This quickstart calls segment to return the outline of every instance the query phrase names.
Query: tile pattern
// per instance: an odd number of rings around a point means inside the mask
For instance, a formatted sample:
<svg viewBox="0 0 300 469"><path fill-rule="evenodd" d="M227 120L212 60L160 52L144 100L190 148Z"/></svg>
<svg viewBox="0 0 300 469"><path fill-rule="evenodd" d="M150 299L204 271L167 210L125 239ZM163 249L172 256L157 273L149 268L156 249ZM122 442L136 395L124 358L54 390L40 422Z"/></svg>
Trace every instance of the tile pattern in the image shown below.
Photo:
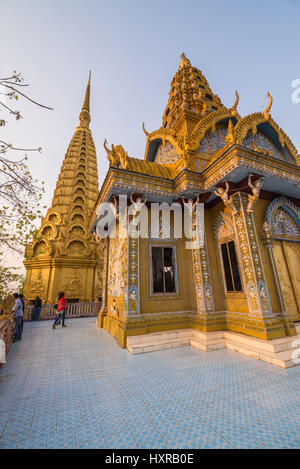
<svg viewBox="0 0 300 469"><path fill-rule="evenodd" d="M23 341L12 346L7 362L0 371L0 448L224 448L300 448L300 367L282 369L227 350L206 353L190 347L185 347L133 356L121 349L110 335L96 327L95 318L85 318L68 321L66 329L59 328L53 331L50 322L25 323Z"/></svg>

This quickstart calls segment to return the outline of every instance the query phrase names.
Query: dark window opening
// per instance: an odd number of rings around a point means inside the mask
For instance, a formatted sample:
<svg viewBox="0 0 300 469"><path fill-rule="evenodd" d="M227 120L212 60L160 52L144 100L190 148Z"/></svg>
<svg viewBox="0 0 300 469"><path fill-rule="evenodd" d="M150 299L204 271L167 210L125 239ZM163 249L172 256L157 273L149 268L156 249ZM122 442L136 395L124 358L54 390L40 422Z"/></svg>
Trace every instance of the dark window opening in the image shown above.
<svg viewBox="0 0 300 469"><path fill-rule="evenodd" d="M230 241L221 245L221 250L224 270L226 286L228 292L242 292L242 286L238 264L234 242L235 241Z"/></svg>
<svg viewBox="0 0 300 469"><path fill-rule="evenodd" d="M152 269L153 289L153 293L172 293L176 292L175 279L174 257L174 253L173 248L165 247L152 247Z"/></svg>
<svg viewBox="0 0 300 469"><path fill-rule="evenodd" d="M79 298L67 298L67 302L70 303L74 304L72 303L78 303L79 302Z"/></svg>

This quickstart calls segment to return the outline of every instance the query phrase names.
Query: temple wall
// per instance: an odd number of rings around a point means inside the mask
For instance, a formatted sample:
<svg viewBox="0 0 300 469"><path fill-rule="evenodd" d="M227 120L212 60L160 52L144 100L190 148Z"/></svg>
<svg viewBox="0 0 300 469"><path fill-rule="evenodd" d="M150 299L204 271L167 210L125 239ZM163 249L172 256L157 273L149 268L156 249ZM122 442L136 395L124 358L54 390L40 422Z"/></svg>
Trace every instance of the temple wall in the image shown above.
<svg viewBox="0 0 300 469"><path fill-rule="evenodd" d="M97 270L100 269L96 262L88 263L82 259L70 259L60 262L57 258L55 261L51 260L45 260L44 262L26 261L26 277L24 287L24 298L29 301L34 300L38 295L44 303L52 304L56 302L58 292L63 290L68 300L76 299L80 302L87 302L96 301L102 294L102 286L97 277Z"/></svg>

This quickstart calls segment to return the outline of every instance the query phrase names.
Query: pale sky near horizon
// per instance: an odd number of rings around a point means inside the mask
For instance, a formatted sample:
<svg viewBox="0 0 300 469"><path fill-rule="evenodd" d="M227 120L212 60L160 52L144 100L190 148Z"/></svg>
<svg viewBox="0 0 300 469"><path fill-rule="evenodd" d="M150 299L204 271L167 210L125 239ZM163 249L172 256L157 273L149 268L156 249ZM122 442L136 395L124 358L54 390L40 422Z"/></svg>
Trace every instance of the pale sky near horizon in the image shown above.
<svg viewBox="0 0 300 469"><path fill-rule="evenodd" d="M100 188L109 165L102 145L105 137L109 143L122 144L130 156L144 158L145 136L140 126L144 121L148 132L160 128L162 115L168 99L170 81L177 70L181 52L185 53L195 67L200 68L213 90L227 107L232 105L236 88L240 93L239 113L243 115L263 110L267 102L266 94L269 90L273 98L272 115L300 151L300 136L299 127L300 105L292 102L292 81L300 78L299 46L300 42L300 0L253 0L249 2L234 0L217 0L210 2L199 0L150 0L83 0L16 0L1 5L2 22L0 31L1 47L0 74L4 75L13 70L20 71L29 85L28 93L34 99L53 107L53 111L44 110L20 100L17 106L25 117L17 123L11 118L6 128L1 128L1 137L20 147L43 147L42 154L31 154L29 163L33 176L45 181L46 193L44 199L45 205L50 205L57 178L67 147L77 125L89 72L92 71L91 97L91 127L97 151ZM2 111L0 118L7 118Z"/></svg>

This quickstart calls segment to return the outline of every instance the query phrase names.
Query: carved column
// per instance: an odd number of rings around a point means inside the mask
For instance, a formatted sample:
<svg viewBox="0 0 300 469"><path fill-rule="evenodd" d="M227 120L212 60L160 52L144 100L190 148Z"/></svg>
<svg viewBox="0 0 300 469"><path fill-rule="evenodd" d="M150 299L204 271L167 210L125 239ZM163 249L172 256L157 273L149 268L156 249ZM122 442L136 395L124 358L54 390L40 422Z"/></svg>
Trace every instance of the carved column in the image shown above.
<svg viewBox="0 0 300 469"><path fill-rule="evenodd" d="M108 302L108 293L107 284L108 280L109 258L109 242L110 240L108 236L105 241L105 245L103 253L103 287L102 302L102 306L99 312L98 319L98 327L102 328L104 319L107 314Z"/></svg>
<svg viewBox="0 0 300 469"><path fill-rule="evenodd" d="M246 290L250 313L244 325L245 331L250 334L265 339L270 339L285 336L283 326L272 311L271 305L262 262L254 220L252 212L247 212L248 197L244 194L239 192L235 194L234 201L236 211L233 215L237 237L241 254L241 259L246 285Z"/></svg>
<svg viewBox="0 0 300 469"><path fill-rule="evenodd" d="M206 240L204 234L204 244L198 246L197 240L201 239L199 230L200 228L195 221L195 213L193 213L193 236L192 240L193 244L192 255L192 259L194 272L195 288L197 307L197 312L200 320L200 324L205 332L208 328L212 324L212 320L211 316L215 311L211 278L210 271L208 254Z"/></svg>
<svg viewBox="0 0 300 469"><path fill-rule="evenodd" d="M129 316L133 316L140 313L140 299L139 276L139 237L135 237L129 236L128 239L128 285L127 308L127 312L125 312Z"/></svg>

